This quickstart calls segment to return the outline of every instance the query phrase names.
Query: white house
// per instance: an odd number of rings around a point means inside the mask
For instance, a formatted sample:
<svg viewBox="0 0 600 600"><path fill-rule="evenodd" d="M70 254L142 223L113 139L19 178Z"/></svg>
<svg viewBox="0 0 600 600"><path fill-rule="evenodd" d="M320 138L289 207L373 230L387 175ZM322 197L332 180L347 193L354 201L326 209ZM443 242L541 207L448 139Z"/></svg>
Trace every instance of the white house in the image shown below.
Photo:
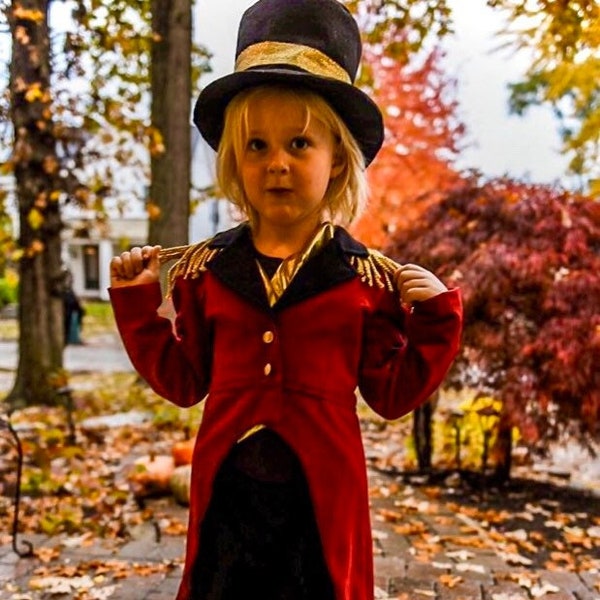
<svg viewBox="0 0 600 600"><path fill-rule="evenodd" d="M63 258L66 268L72 272L74 292L81 298L108 300L109 272L109 264L112 257L127 248L147 243L148 221L140 202L138 209L130 208L127 214L114 216L101 223L98 222L95 214L74 209L64 216L65 224L63 250ZM191 217L189 227L189 238L191 242L202 240L232 226L235 221L229 203L221 199L210 199L200 204ZM195 186L206 187L213 183L215 153L193 128L192 133L192 179Z"/></svg>

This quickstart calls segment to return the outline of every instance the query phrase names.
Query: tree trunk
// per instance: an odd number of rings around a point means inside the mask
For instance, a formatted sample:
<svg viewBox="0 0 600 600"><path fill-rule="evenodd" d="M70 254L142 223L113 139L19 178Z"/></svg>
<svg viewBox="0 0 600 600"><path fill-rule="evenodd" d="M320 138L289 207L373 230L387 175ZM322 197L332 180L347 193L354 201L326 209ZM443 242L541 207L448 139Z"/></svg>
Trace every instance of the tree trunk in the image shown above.
<svg viewBox="0 0 600 600"><path fill-rule="evenodd" d="M431 470L432 464L433 447L432 442L432 419L438 397L436 392L426 403L414 410L413 415L413 436L417 458L418 466L420 472L427 472Z"/></svg>
<svg viewBox="0 0 600 600"><path fill-rule="evenodd" d="M152 125L161 134L164 146L163 153L152 153L150 195L149 204L156 206L158 210L149 210L150 222L148 239L150 244L159 244L165 247L186 244L188 240L190 205L189 198L191 182L191 136L190 113L191 91L191 0L152 0L152 26L157 41L153 43L151 73L152 103Z"/></svg>
<svg viewBox="0 0 600 600"><path fill-rule="evenodd" d="M50 95L50 58L47 19L48 0L21 0L13 2L9 18L12 37L11 88L11 116L15 134L15 140L12 158L19 209L19 244L23 252L19 265L18 319L19 323L19 356L16 380L8 397L12 405L51 404L57 396L53 378L61 371L64 344L63 323L61 255L61 222L56 183L58 166L53 128Z"/></svg>
<svg viewBox="0 0 600 600"><path fill-rule="evenodd" d="M493 478L496 484L501 484L508 482L511 476L512 460L512 425L503 414L500 419L497 439L493 451L495 466Z"/></svg>

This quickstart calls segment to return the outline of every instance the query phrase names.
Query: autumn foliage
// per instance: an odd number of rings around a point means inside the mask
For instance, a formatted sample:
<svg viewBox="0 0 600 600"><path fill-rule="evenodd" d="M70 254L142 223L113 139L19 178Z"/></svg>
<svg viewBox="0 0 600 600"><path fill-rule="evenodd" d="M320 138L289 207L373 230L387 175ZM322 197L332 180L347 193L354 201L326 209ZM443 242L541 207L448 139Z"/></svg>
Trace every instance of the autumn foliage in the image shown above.
<svg viewBox="0 0 600 600"><path fill-rule="evenodd" d="M374 98L384 113L385 137L384 146L368 170L370 189L370 206L354 227L354 233L369 246L379 248L385 246L394 232L411 225L426 208L440 199L443 193L457 184L460 179L451 164L457 154L464 128L456 116L456 102L454 98L454 82L447 77L441 68L442 52L435 49L419 64L404 65L390 57L384 56L374 47L367 46L364 58L373 78Z"/></svg>
<svg viewBox="0 0 600 600"><path fill-rule="evenodd" d="M462 352L451 374L451 381L460 388L471 387L482 393L494 395L503 401L503 424L518 426L525 440L532 444L549 440L567 430L585 437L600 434L600 202L541 185L528 185L505 180L494 180L483 184L468 180L462 189L450 193L440 202L432 206L418 225L398 235L388 252L401 262L414 261L432 269L448 282L461 286L465 307L465 324Z"/></svg>

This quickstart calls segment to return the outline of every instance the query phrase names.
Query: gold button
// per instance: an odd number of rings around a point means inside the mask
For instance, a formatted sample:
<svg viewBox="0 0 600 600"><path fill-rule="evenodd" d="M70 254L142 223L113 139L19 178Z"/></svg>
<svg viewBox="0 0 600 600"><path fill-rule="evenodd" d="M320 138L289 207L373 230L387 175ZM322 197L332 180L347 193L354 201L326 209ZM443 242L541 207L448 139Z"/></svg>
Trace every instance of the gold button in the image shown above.
<svg viewBox="0 0 600 600"><path fill-rule="evenodd" d="M273 342L274 338L274 333L271 331L265 331L262 338L264 343L269 344Z"/></svg>
<svg viewBox="0 0 600 600"><path fill-rule="evenodd" d="M264 374L267 376L271 373L272 369L272 367L270 363L267 363L264 367Z"/></svg>

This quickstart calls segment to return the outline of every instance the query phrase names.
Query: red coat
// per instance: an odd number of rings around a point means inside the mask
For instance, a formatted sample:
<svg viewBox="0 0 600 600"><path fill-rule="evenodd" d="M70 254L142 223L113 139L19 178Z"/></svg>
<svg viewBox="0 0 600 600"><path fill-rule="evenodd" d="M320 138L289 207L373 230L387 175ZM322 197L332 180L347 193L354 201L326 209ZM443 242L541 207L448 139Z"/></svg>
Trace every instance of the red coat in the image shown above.
<svg viewBox="0 0 600 600"><path fill-rule="evenodd" d="M190 573L201 542L198 531L210 498L214 476L227 452L248 429L259 423L267 426L282 436L300 458L308 481L327 564L334 584L337 600L367 600L373 598L373 559L365 459L356 407L356 388L372 409L385 418L396 419L423 403L440 384L458 350L462 316L459 292L455 289L416 305L411 313L400 306L398 294L359 274L351 264L368 259L368 251L339 227L333 240L303 266L275 306L270 308L257 270L247 229L243 226L216 236L207 246L220 250L188 277L176 278L172 296L177 315L175 336L170 322L155 313L162 300L159 284L110 289L117 324L133 365L158 394L185 408L206 399L194 453L186 563L177 600L189 600Z"/></svg>

